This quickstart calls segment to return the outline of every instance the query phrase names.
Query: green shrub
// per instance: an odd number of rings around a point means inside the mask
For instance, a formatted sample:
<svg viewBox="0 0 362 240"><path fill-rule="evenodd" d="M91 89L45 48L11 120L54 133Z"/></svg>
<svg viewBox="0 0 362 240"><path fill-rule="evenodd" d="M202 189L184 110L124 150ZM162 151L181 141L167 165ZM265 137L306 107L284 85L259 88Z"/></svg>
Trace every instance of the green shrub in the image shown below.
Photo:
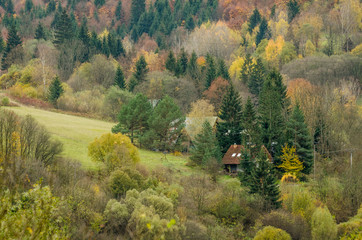
<svg viewBox="0 0 362 240"><path fill-rule="evenodd" d="M1 104L3 106L8 106L10 102L9 99L10 98L5 97L3 99L2 97Z"/></svg>
<svg viewBox="0 0 362 240"><path fill-rule="evenodd" d="M329 208L324 208L318 207L315 211L312 216L311 222L312 232L312 236L313 240L331 240L336 239L337 235L337 226L333 218L328 209Z"/></svg>
<svg viewBox="0 0 362 240"><path fill-rule="evenodd" d="M265 227L261 230L257 232L256 237L255 235L254 240L292 240L291 236L286 232L285 231L271 226L266 226L268 227Z"/></svg>
<svg viewBox="0 0 362 240"><path fill-rule="evenodd" d="M127 173L121 170L117 170L112 173L110 177L110 181L109 185L111 192L114 197L118 198L123 195L129 190L134 189L138 189L138 183L131 178Z"/></svg>
<svg viewBox="0 0 362 240"><path fill-rule="evenodd" d="M357 215L350 219L346 222L340 223L338 226L338 236L343 236L343 239L362 239L360 238L352 238L351 235L357 235L357 236L362 234L362 204L358 211Z"/></svg>

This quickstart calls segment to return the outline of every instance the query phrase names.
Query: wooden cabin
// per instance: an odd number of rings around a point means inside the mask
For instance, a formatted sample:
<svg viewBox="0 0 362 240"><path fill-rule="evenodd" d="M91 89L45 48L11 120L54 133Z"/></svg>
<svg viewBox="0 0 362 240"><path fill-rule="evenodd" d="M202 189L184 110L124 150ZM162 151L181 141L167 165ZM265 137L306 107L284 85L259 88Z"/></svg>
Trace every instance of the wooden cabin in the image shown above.
<svg viewBox="0 0 362 240"><path fill-rule="evenodd" d="M237 173L238 169L238 165L240 165L241 159L241 152L243 148L243 146L234 144L235 145L231 145L228 150L225 154L222 160L223 165L224 163L224 168L227 173Z"/></svg>

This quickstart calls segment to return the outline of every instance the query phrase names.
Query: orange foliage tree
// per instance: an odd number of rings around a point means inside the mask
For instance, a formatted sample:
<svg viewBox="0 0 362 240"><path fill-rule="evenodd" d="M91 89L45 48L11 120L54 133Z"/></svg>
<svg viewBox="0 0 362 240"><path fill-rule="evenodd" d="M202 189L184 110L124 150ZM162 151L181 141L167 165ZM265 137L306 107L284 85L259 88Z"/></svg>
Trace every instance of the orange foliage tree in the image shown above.
<svg viewBox="0 0 362 240"><path fill-rule="evenodd" d="M208 90L206 90L203 94L207 100L208 99L214 106L216 111L218 112L220 108L223 96L226 91L227 87L228 87L229 83L228 81L220 77L219 77L215 80L214 80Z"/></svg>

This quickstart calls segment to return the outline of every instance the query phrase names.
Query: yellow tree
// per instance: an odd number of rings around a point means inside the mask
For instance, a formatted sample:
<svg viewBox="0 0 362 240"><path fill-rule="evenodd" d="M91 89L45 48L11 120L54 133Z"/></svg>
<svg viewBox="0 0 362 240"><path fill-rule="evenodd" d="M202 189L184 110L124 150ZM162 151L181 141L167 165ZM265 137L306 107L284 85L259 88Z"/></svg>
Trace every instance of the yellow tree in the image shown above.
<svg viewBox="0 0 362 240"><path fill-rule="evenodd" d="M302 163L299 159L298 155L296 153L296 149L294 146L289 148L288 145L285 145L282 149L282 157L281 155L282 164L278 166L278 167L283 169L286 173L286 175L291 175L295 177L297 177L300 171L304 168Z"/></svg>

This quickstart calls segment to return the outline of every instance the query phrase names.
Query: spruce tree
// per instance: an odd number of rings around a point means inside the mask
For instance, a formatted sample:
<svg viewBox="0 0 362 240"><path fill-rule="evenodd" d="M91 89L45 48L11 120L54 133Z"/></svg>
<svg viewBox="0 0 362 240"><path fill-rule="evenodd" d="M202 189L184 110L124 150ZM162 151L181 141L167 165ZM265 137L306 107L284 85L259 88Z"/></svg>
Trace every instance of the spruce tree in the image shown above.
<svg viewBox="0 0 362 240"><path fill-rule="evenodd" d="M49 87L49 91L48 100L55 106L56 106L58 98L63 94L64 90L62 86L58 76L56 76L51 83Z"/></svg>
<svg viewBox="0 0 362 240"><path fill-rule="evenodd" d="M258 46L261 41L265 38L268 38L268 34L269 30L268 29L268 25L267 20L263 17L260 24L258 34L257 32L256 38L256 42L255 42L257 46Z"/></svg>
<svg viewBox="0 0 362 240"><path fill-rule="evenodd" d="M115 77L115 85L119 87L121 89L125 89L125 83L124 74L120 66L118 64Z"/></svg>
<svg viewBox="0 0 362 240"><path fill-rule="evenodd" d="M190 159L195 163L198 165L205 166L212 159L217 159L219 162L221 158L221 153L219 147L215 134L212 129L212 127L208 121L204 121L201 132L195 137L194 145L190 152L191 154Z"/></svg>
<svg viewBox="0 0 362 240"><path fill-rule="evenodd" d="M256 164L252 172L249 180L250 192L251 193L259 194L261 196L265 199L265 204L264 206L265 210L273 209L278 208L281 206L280 196L280 192L279 187L277 182L277 178L274 172L272 165L269 161L267 157L263 156L264 157L258 157L261 159L257 159Z"/></svg>
<svg viewBox="0 0 362 240"><path fill-rule="evenodd" d="M34 5L32 1L33 0L26 0L25 3L25 12L30 12L32 9Z"/></svg>
<svg viewBox="0 0 362 240"><path fill-rule="evenodd" d="M180 53L178 59L177 63L179 68L179 74L181 75L185 75L186 73L188 61L188 58L186 53L184 49L182 48Z"/></svg>
<svg viewBox="0 0 362 240"><path fill-rule="evenodd" d="M221 105L219 117L221 121L217 126L217 137L222 153L225 153L232 144L241 144L241 136L242 128L241 124L242 118L242 109L241 100L239 94L235 90L232 84L230 84L223 98L222 105Z"/></svg>
<svg viewBox="0 0 362 240"><path fill-rule="evenodd" d="M46 13L49 14L55 11L56 9L56 4L54 0L50 0L48 4L46 9Z"/></svg>
<svg viewBox="0 0 362 240"><path fill-rule="evenodd" d="M122 1L119 0L117 4L116 10L115 11L115 15L117 20L120 20L122 15Z"/></svg>
<svg viewBox="0 0 362 240"><path fill-rule="evenodd" d="M257 8L256 7L253 12L248 21L248 27L249 33L252 33L253 29L258 25L261 20L261 16Z"/></svg>
<svg viewBox="0 0 362 240"><path fill-rule="evenodd" d="M295 0L289 0L289 2L287 4L288 21L290 24L297 14L299 14L300 11L300 7L297 1Z"/></svg>
<svg viewBox="0 0 362 240"><path fill-rule="evenodd" d="M22 42L19 36L18 35L15 25L14 24L10 26L9 32L8 34L6 47L2 57L1 66L1 70L5 70L9 68L10 67L12 63L7 57L11 50L12 50L22 43Z"/></svg>
<svg viewBox="0 0 362 240"><path fill-rule="evenodd" d="M240 76L243 83L248 84L249 80L249 78L253 65L252 59L250 54L246 54L246 55L240 74Z"/></svg>
<svg viewBox="0 0 362 240"><path fill-rule="evenodd" d="M123 46L123 43L122 43L121 39L118 38L116 42L116 53L115 57L118 57L122 55L123 56L125 56L125 50Z"/></svg>
<svg viewBox="0 0 362 240"><path fill-rule="evenodd" d="M73 30L71 21L67 13L66 14L66 10L64 10L61 15L59 20L56 25L55 32L55 37L54 44L58 46L62 44L67 41L71 40L73 36Z"/></svg>
<svg viewBox="0 0 362 240"><path fill-rule="evenodd" d="M210 54L207 54L206 59L206 76L205 85L205 89L208 89L211 85L211 84L216 77L216 69L214 59Z"/></svg>
<svg viewBox="0 0 362 240"><path fill-rule="evenodd" d="M241 172L239 174L239 178L242 183L246 186L250 186L250 182L251 174L255 167L255 161L253 160L249 150L246 149L248 148L243 148L241 151L241 155L240 168Z"/></svg>
<svg viewBox="0 0 362 240"><path fill-rule="evenodd" d="M142 82L145 81L146 75L148 71L147 63L143 55L137 60L135 67L136 68L130 80L129 89L131 91L133 91L135 86L136 86Z"/></svg>
<svg viewBox="0 0 362 240"><path fill-rule="evenodd" d="M165 64L165 68L171 72L171 73L175 73L176 64L176 60L173 52L171 51L170 51L166 60Z"/></svg>
<svg viewBox="0 0 362 240"><path fill-rule="evenodd" d="M308 175L311 171L313 166L313 154L312 139L310 135L306 124L304 119L304 115L298 104L293 108L292 113L286 125L286 140L289 145L296 147L296 152L299 157L299 159L303 164L304 168L302 172Z"/></svg>
<svg viewBox="0 0 362 240"><path fill-rule="evenodd" d="M37 28L35 32L35 36L34 38L38 40L42 39L46 40L45 31L44 33L44 28L40 21L39 22Z"/></svg>
<svg viewBox="0 0 362 240"><path fill-rule="evenodd" d="M254 151L257 149L260 149L261 144L260 133L260 127L259 127L257 118L253 103L250 97L248 97L247 101L244 107L242 121L242 129L243 127L242 136L242 142L245 147L249 149L254 153L258 153Z"/></svg>
<svg viewBox="0 0 362 240"><path fill-rule="evenodd" d="M264 83L263 88L260 94L259 101L259 114L260 118L261 132L262 142L272 155L274 157L274 161L276 165L280 165L280 161L279 156L282 144L284 143L284 131L285 123L283 113L284 102L281 89L284 86L279 86L279 82L282 75L274 71L270 73Z"/></svg>
<svg viewBox="0 0 362 240"><path fill-rule="evenodd" d="M138 22L140 17L145 11L145 0L132 0L131 9L131 14L130 25L131 27L135 26Z"/></svg>
<svg viewBox="0 0 362 240"><path fill-rule="evenodd" d="M187 30L192 31L195 27L195 25L193 17L190 15L189 15L186 20L185 27Z"/></svg>
<svg viewBox="0 0 362 240"><path fill-rule="evenodd" d="M226 65L224 60L223 59L219 59L218 62L217 72L217 76L219 76L226 80L230 81L230 76Z"/></svg>
<svg viewBox="0 0 362 240"><path fill-rule="evenodd" d="M266 75L266 71L263 64L261 59L259 58L258 58L255 64L253 64L249 73L247 85L249 89L250 93L251 93L257 97L259 97L260 92L261 92Z"/></svg>
<svg viewBox="0 0 362 240"><path fill-rule="evenodd" d="M196 53L193 51L190 58L188 62L187 70L187 74L193 79L196 79L198 76L198 72L197 57Z"/></svg>

